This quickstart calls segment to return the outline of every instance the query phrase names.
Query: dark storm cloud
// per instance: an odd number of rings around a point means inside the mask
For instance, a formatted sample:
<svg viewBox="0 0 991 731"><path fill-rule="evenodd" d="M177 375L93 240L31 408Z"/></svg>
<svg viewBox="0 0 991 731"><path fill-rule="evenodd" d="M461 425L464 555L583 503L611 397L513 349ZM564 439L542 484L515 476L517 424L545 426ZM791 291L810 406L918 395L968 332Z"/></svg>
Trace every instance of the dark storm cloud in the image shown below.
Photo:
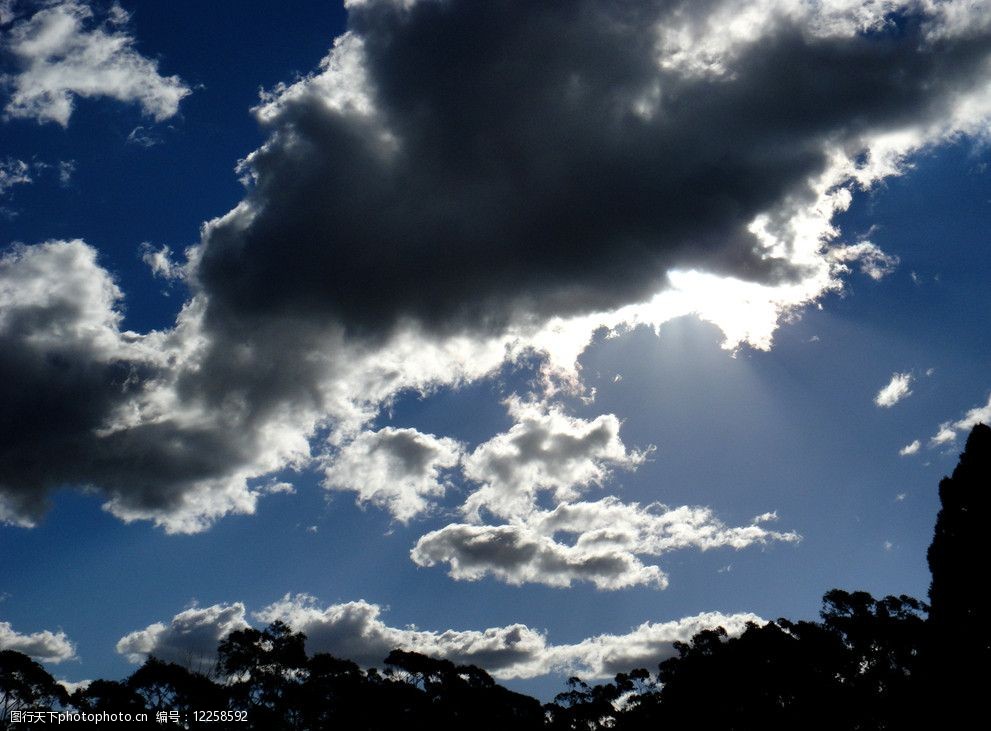
<svg viewBox="0 0 991 731"><path fill-rule="evenodd" d="M229 474L256 458L255 432L224 429L223 418L197 422L164 412L131 424L126 415L162 388L171 368L162 336L120 332L117 304L121 294L108 273L97 265L95 251L81 241L57 242L15 248L0 259L0 519L33 524L45 511L49 494L60 487L98 488L121 517L146 517L189 514L171 527L200 514L223 514L239 496L223 495ZM242 509L252 500L247 494L240 496Z"/></svg>
<svg viewBox="0 0 991 731"><path fill-rule="evenodd" d="M423 2L405 9L393 2L365 2L350 9L350 31L363 47L364 81L351 77L371 104L329 104L321 78L297 85L261 113L273 136L249 161L254 181L245 210L208 230L195 271L195 283L210 295L209 316L212 327L227 327L231 319L282 316L340 319L351 333L382 333L408 317L438 331L466 328L496 331L515 319L581 313L642 301L661 288L671 266L695 266L765 283L800 275L787 259L767 257L747 227L759 212L774 212L787 201L813 199L809 178L824 171L830 151L860 152L866 135L944 113L948 97L983 82L989 35L934 39L923 17L893 16L887 28L852 34L817 34L786 15L765 17L760 41L737 48L727 74L689 74L660 67L657 26L711 7L675 2ZM323 76L342 74L328 65Z"/></svg>
<svg viewBox="0 0 991 731"><path fill-rule="evenodd" d="M479 379L529 347L556 349L554 368L570 367L583 347L572 330L546 343L537 327L549 319L642 303L661 290L672 266L770 283L803 279L798 293L760 307L762 344L784 308L808 303L833 286L851 256L881 256L868 241L827 256L831 217L844 203L811 179L829 168L833 187L875 181L898 170L899 157L962 132L986 130L991 29L979 9L961 4L908 3L911 12L877 14L886 4L675 2L351 2L349 26L317 73L267 94L256 113L270 136L240 167L251 183L240 205L209 223L181 266L158 260L159 270L184 279L192 293L173 329L147 335L121 332L120 290L82 241L54 242L10 251L0 264L0 520L31 524L42 514L49 493L62 486L93 488L121 519L151 519L171 531L200 531L225 513L253 511L259 490L250 480L312 462L310 439L325 427L331 444L312 447L324 468L358 442L356 436L396 393ZM444 483L425 478L402 491L404 515L416 514ZM747 229L760 213L777 247ZM80 3L60 3L76 26L84 22ZM481 540L501 548L497 526ZM531 551L529 539L509 544L517 552ZM736 322L737 341L755 336Z"/></svg>

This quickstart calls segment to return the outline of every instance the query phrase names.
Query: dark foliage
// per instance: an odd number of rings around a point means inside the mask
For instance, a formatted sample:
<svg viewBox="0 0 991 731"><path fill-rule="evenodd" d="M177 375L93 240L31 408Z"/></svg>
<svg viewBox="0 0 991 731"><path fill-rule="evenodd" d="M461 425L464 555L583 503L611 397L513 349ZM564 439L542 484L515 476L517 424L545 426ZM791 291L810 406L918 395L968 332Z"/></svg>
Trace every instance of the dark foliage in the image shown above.
<svg viewBox="0 0 991 731"><path fill-rule="evenodd" d="M482 669L397 649L389 654L382 672L324 654L306 655L305 636L278 622L262 630L244 629L221 641L214 678L152 658L123 682L98 680L70 697L41 666L19 652L0 651L0 729L13 710L68 707L84 711L135 712L178 711L189 723L193 711L229 709L247 712L247 722L210 723L214 729L285 731L431 729L591 731L690 728L775 731L779 729L868 730L961 727L963 719L981 716L991 643L979 574L988 564L988 549L982 530L991 484L991 428L981 425L974 428L954 474L940 483L941 508L928 557L933 576L930 594L932 608L909 596L875 598L864 592L829 591L824 596L820 622L777 620L761 626L751 623L740 636L730 638L722 628L697 633L688 643L675 643L676 656L661 662L656 675L643 668L617 675L613 682L591 685L572 677L566 690L543 708L535 699L502 688Z"/></svg>
<svg viewBox="0 0 991 731"><path fill-rule="evenodd" d="M991 632L988 625L991 613L981 588L991 557L991 547L986 534L991 496L991 428L980 423L972 430L958 464L951 477L944 478L939 485L941 508L937 517L934 537L927 556L932 577L929 595L931 604L931 643L926 649L927 667L931 672L928 683L954 726L961 726L974 714L987 715L982 696L991 678Z"/></svg>
<svg viewBox="0 0 991 731"><path fill-rule="evenodd" d="M68 693L39 664L23 654L12 650L0 650L0 723L2 728L7 728L7 720L11 711L49 709L67 701Z"/></svg>

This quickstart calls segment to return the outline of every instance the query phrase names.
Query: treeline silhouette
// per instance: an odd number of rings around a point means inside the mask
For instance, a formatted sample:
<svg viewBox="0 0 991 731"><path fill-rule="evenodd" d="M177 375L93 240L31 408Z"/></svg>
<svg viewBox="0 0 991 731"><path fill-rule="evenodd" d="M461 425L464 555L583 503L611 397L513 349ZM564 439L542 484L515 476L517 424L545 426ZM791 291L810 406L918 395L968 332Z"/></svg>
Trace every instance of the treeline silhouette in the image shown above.
<svg viewBox="0 0 991 731"><path fill-rule="evenodd" d="M980 424L973 429L953 475L940 481L940 508L928 557L932 578L928 604L907 596L875 598L865 592L828 591L824 596L820 622L779 620L761 626L751 623L739 637L728 637L723 628L697 633L689 643L675 643L676 656L661 662L655 673L641 668L618 674L612 682L590 685L575 677L549 705L499 686L485 670L396 649L388 655L380 672L327 654L306 655L305 636L278 622L262 630L250 628L232 633L219 644L217 665L208 675L152 658L124 681L98 680L71 695L38 664L19 652L0 651L0 707L4 728L29 727L8 722L11 710L63 707L88 712L178 712L186 727L196 726L193 711L228 709L243 712L247 721L212 721L212 728L284 731L411 729L620 730L701 728L708 729L955 729L987 717L986 691L991 647L988 604L983 592L989 568L988 500L991 493L991 428Z"/></svg>

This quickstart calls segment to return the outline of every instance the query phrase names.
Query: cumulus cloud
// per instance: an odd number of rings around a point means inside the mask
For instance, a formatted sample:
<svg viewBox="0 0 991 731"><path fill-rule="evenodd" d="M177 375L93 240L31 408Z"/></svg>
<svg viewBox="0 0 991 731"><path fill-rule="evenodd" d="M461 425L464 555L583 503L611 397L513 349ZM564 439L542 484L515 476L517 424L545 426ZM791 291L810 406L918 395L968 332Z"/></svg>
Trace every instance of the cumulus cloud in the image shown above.
<svg viewBox="0 0 991 731"><path fill-rule="evenodd" d="M0 78L10 92L3 111L8 117L33 119L39 122L54 122L67 127L77 97L89 98L102 97L139 104L144 113L160 121L176 114L179 103L190 91L177 76L164 77L158 73L158 63L142 55L135 49L135 39L127 30L128 15L116 2L103 19L99 21L91 5L83 0L65 0L53 3L21 3L28 8L24 15L11 13L12 25L4 31L0 49L13 60L16 70Z"/></svg>
<svg viewBox="0 0 991 731"><path fill-rule="evenodd" d="M908 396L912 395L910 388L913 378L912 373L893 373L890 382L878 391L874 399L875 405L882 408L890 408Z"/></svg>
<svg viewBox="0 0 991 731"><path fill-rule="evenodd" d="M153 656L161 660L199 669L212 667L215 663L218 643L232 632L250 626L245 618L245 606L237 602L232 604L219 604L201 608L195 607L179 613L167 624L158 622L138 631L127 634L117 642L116 650L134 664Z"/></svg>
<svg viewBox="0 0 991 731"><path fill-rule="evenodd" d="M170 531L199 531L227 512L252 512L261 488L248 486L248 478L294 462L293 453L308 454L306 440L278 430L280 413L255 429L239 430L242 403L227 403L212 409L198 400L182 398L175 365L195 347L196 311L187 307L174 330L141 335L121 330L120 291L108 272L97 264L95 250L79 240L15 247L0 258L0 398L5 419L0 420L0 521L32 526L45 511L48 493L61 486L97 487L107 499L105 508L125 520L152 519Z"/></svg>
<svg viewBox="0 0 991 731"><path fill-rule="evenodd" d="M558 407L511 398L508 402L509 412L516 422L509 431L498 435L481 444L465 459L464 474L468 479L482 485L465 500L463 511L477 521L483 508L493 515L503 517L525 514L533 507L537 491L549 491L557 501L573 500L584 489L594 484L601 485L610 474L610 467L636 469L646 458L648 451L628 450L619 438L620 422L616 415L606 414L589 421L567 415Z"/></svg>
<svg viewBox="0 0 991 731"><path fill-rule="evenodd" d="M197 270L202 282L225 306L243 313L278 307L317 317L333 314L355 333L387 330L410 317L442 332L467 328L498 330L517 320L592 313L644 302L664 287L669 271L697 268L767 285L794 282L814 273L818 251L832 235L827 207L844 205L841 194L822 201L817 183L828 172L831 186L893 172L897 155L912 148L962 92L971 92L987 59L980 41L947 38L947 20L936 12L900 37L872 38L863 19L844 18L836 3L763 3L749 15L749 32L727 37L715 19L739 9L738 3L704 3L691 13L673 1L627 6L593 2L539 8L515 4L443 3L428 1L402 5L384 1L351 5L349 29L315 74L269 95L255 113L272 135L243 165L255 183L239 210L205 236ZM682 52L671 39L688 32L701 34L696 43L721 58L708 64L719 74L700 74L672 59ZM879 274L888 260L864 243L845 252ZM472 52L452 63L451 50L470 37ZM294 257L270 245L274 236L293 241ZM230 257L251 264L231 270ZM787 83L775 71L791 68Z"/></svg>
<svg viewBox="0 0 991 731"><path fill-rule="evenodd" d="M459 663L479 665L500 679L529 678L551 673L578 674L591 678L605 677L637 667L651 667L674 654L673 642L689 640L696 632L721 626L734 636L744 631L747 622L764 623L759 616L749 613L727 614L711 612L663 623L646 622L624 634L599 635L573 644L550 645L545 634L520 623L480 630L421 630L414 627L397 628L385 623L381 606L361 600L321 607L313 596L288 595L252 616L261 623L280 621L305 634L308 653L322 652L352 660L366 667L381 666L389 651L400 648ZM204 646L198 635L168 634L169 648L164 651L158 640L167 636L158 629L166 625L156 624L143 631L132 633L118 642L118 651L136 663L148 656L186 658L199 655ZM208 636L217 635L218 640L239 627L206 619L202 625ZM241 604L203 608L200 617L220 616ZM170 624L185 623L183 612Z"/></svg>
<svg viewBox="0 0 991 731"><path fill-rule="evenodd" d="M795 533L769 531L759 525L760 519L748 526L730 527L718 520L708 508L688 507L669 508L658 503L645 506L608 497L596 502L563 503L549 511L537 511L504 525L452 524L421 536L410 554L415 564L430 567L445 562L453 579L474 581L489 575L511 584L538 583L556 587L570 587L574 581L588 581L600 589L621 589L639 584L666 588L668 578L659 566L643 563L641 556L658 556L677 549L694 548L705 550L722 547L741 548L775 541L796 542L801 538Z"/></svg>
<svg viewBox="0 0 991 731"><path fill-rule="evenodd" d="M846 246L833 218L851 203L853 191L905 170L912 154L961 135L985 133L991 107L986 70L991 51L991 27L980 7L964 2L795 2L790 0L622 3L593 0L556 4L368 0L350 4L348 25L316 72L267 93L255 113L268 139L240 165L247 193L231 211L206 223L181 267L190 296L172 329L142 334L121 331L121 292L84 242L52 242L7 253L0 268L0 356L3 450L0 454L0 521L36 523L52 490L65 485L93 489L122 520L150 519L170 531L201 531L225 513L252 513L268 476L282 468L331 463L396 395L475 381L526 355L542 360L546 377L578 384L577 358L602 326L614 333L692 313L723 328L727 347L769 347L780 318L840 286L854 259L880 273L892 264L862 242ZM8 76L7 114L66 123L76 96L108 96L137 103L154 118L169 117L188 90L137 52L121 11L100 22L86 4L72 0L11 19L2 43L19 68ZM540 460L510 462L530 490L563 495L597 483L597 471L628 466L633 452L614 460L607 439L601 451L560 463L587 475L568 489L555 485ZM485 466L480 454L478 504L491 512L513 496ZM591 441L616 429L607 416L585 425ZM488 455L497 465L499 448L514 448L510 436L489 445Z"/></svg>
<svg viewBox="0 0 991 731"><path fill-rule="evenodd" d="M56 664L76 658L75 646L63 631L55 632L45 630L29 634L23 634L16 632L9 623L0 621L0 650L13 650L29 656L39 662Z"/></svg>
<svg viewBox="0 0 991 731"><path fill-rule="evenodd" d="M361 433L355 439L344 446L330 459L325 471L324 484L328 489L354 491L360 503L368 502L387 509L396 519L404 523L428 509L432 499L442 496L450 484L441 476L443 472L456 466L460 460L463 447L454 440L421 433L413 429L400 429L387 427L378 431Z"/></svg>
<svg viewBox="0 0 991 731"><path fill-rule="evenodd" d="M426 567L447 563L452 579L475 581L489 575L511 584L540 583L561 588L586 580L600 589L620 589L640 584L666 588L669 579L659 566L643 562L642 556L656 556L680 548L745 547L754 543L798 540L797 534L768 531L758 524L778 518L772 511L755 517L751 526L731 528L718 521L709 509L684 507L672 509L658 503L642 506L610 497L594 502L576 502L583 491L594 485L602 485L611 475L611 468L636 469L650 452L629 450L619 438L620 421L610 413L588 420L568 416L557 406L511 398L506 402L516 424L480 445L464 459L464 476L481 486L467 497L460 510L470 522L451 524L421 536L410 553L413 562ZM553 510L541 510L539 496L544 491L555 505ZM508 521L503 523L484 524L491 519Z"/></svg>
<svg viewBox="0 0 991 731"><path fill-rule="evenodd" d="M475 379L498 368L506 356L503 347L456 339L428 345L412 334L393 343L389 351L349 348L332 325L302 332L275 318L249 338L239 332L207 333L202 299L188 301L173 328L142 334L121 330L121 291L89 245L78 240L14 247L0 258L0 404L6 417L0 424L0 521L32 526L44 513L49 493L63 485L91 489L106 497L105 508L124 520L151 520L171 532L197 532L228 512L252 513L276 470L311 463L310 438L329 415L348 428L365 424L395 392L461 377ZM451 449L449 442L437 441L443 451Z"/></svg>

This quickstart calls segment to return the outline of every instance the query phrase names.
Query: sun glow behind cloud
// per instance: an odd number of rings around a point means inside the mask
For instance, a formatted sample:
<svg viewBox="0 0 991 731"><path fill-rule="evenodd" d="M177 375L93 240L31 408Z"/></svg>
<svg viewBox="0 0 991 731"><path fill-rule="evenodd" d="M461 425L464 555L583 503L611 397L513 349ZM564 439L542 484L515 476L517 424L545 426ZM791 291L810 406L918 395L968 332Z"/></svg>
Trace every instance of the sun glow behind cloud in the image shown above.
<svg viewBox="0 0 991 731"><path fill-rule="evenodd" d="M749 567L797 564L822 546L804 506L818 504L820 483L794 477L825 448L818 443L775 454L776 435L810 429L790 399L821 398L832 373L810 385L809 359L838 349L840 331L881 336L875 322L817 315L822 341L781 331L846 294L886 296L900 287L899 259L920 266L884 228L857 224L864 200L941 144L987 138L991 31L978 3L880 0L550 4L367 0L353 3L347 28L308 73L264 91L253 113L265 140L236 166L244 194L228 212L208 205L198 241L138 231L126 255L145 260L155 289L186 300L176 319L151 332L126 329L148 294L111 253L118 244L78 231L10 248L0 259L0 406L13 428L0 423L0 522L37 527L48 509L98 500L115 519L154 525L115 528L170 547L208 544L243 529L261 546L285 540L308 569L247 596L233 584L195 594L230 603L190 609L122 638L121 652L132 660L200 645L206 668L218 637L246 622L285 618L341 651L378 652L390 642L448 657L484 661L503 678L575 671L604 676L628 662L655 662L694 630L746 616L697 614L709 606L756 609L745 590L706 606L687 567L706 566L707 582L747 582ZM159 74L153 43L134 38L125 12L87 15L85 2L3 3L3 22L35 30L67 17L66 61L22 56L5 80L30 104L3 123L65 135L86 127L90 105L164 119L217 92ZM425 630L389 625L381 617L413 586L473 607ZM129 156L167 154L195 136L177 115L173 135L127 122L120 136ZM0 162L0 193L18 202L43 188L42 163L18 150ZM20 634L9 627L3 641L56 659L75 651L63 632ZM890 412L874 412L870 396L905 360L886 364L856 396L870 417L905 417L925 396ZM940 424L927 447L948 449L986 406ZM243 603L286 591L333 591L335 605L292 594L251 616ZM569 604L573 634L551 646L547 611ZM118 50L92 69L72 49L112 44ZM888 456L919 454L928 442L901 434ZM276 538L265 532L292 510L309 511ZM121 632L173 614L179 604L129 622ZM789 485L762 484L764 469L788 472ZM882 407L911 393L893 380ZM348 568L336 573L323 561L329 546ZM743 413L754 440L726 427ZM424 620L423 597L415 608L394 623ZM452 64L450 50L468 45L473 52ZM61 503L66 487L92 497ZM439 402L460 415L425 415ZM346 643L365 630L372 649ZM54 75L39 85L29 66ZM388 576L354 578L370 566ZM143 73L148 95L133 92ZM633 354L608 363L605 352Z"/></svg>
<svg viewBox="0 0 991 731"><path fill-rule="evenodd" d="M566 392L592 394L577 364L598 331L614 335L692 315L721 328L724 349L771 349L776 328L842 286L856 264L872 280L885 276L897 262L867 239L847 243L834 222L855 194L907 169L914 154L965 134L983 135L991 107L983 55L962 50L986 28L960 22L963 5L922 3L924 21L894 57L876 51L869 34L885 28L886 4L764 2L739 15L721 1L691 14L603 5L603 14L644 13L615 26L631 37L603 39L593 59L585 46L550 42L570 23L576 38L597 38L612 27L563 8L546 9L554 23L535 26L523 8L492 17L484 7L426 1L395 6L385 1L351 4L351 23L315 72L265 93L254 113L269 139L238 166L247 186L242 202L203 226L201 240L177 263L162 249L145 251L157 272L183 279L192 294L172 328L143 334L120 331L122 294L86 242L51 242L6 256L2 273L10 347L42 361L58 349L48 333L74 332L80 339L71 355L90 387L80 434L63 434L79 449L32 476L11 473L0 494L6 520L28 524L43 514L47 492L61 484L88 484L105 495L107 509L125 520L152 520L171 532L200 532L227 513L253 513L261 493L256 482L279 470L332 464L400 393L454 387L492 377L503 365L534 357L542 363L544 401ZM757 125L725 111L738 105L737 86L791 104L765 69L811 49L827 54L834 95L805 99L811 126L785 147L770 118ZM422 54L422 34L462 37L461 23L522 63L527 78L490 80L499 56L480 55L455 78L443 54ZM849 99L841 93L866 63L876 70L873 107L843 110L861 122L855 128L829 121ZM99 295L59 280L57 261L71 257L111 290ZM709 154L733 163L739 175L697 182ZM619 152L632 162L615 181L599 175ZM30 332L9 323L26 322L28 306L44 310L44 327ZM558 63L535 75L542 58L535 48L551 48ZM493 150L515 155L522 168L493 163ZM902 66L918 70L918 82L906 93ZM78 31L81 4L63 8ZM505 91L533 85L526 100ZM847 69L851 43L863 56ZM446 106L450 93L460 100L458 115ZM574 69L563 88L556 68ZM429 493L441 488L420 483L412 492ZM700 103L674 105L675 93ZM137 469L136 452L154 471ZM413 101L424 117L407 114ZM563 199L572 222L557 210ZM160 109L170 115L179 97Z"/></svg>

